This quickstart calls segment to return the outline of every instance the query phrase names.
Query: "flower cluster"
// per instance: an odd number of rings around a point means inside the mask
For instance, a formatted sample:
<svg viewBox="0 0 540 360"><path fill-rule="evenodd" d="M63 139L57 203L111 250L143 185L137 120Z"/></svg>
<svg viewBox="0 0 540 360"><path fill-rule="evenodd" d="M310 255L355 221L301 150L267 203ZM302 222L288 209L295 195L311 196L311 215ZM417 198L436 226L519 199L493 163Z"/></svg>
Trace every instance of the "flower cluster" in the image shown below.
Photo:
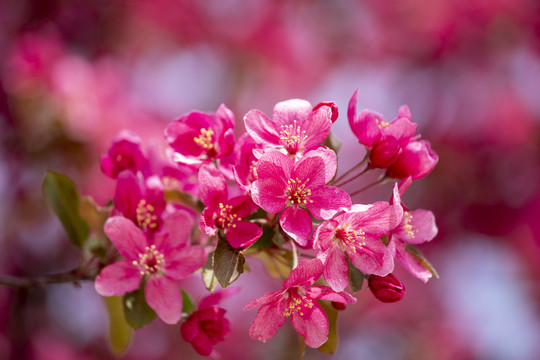
<svg viewBox="0 0 540 360"><path fill-rule="evenodd" d="M380 115L366 110L356 115L356 92L349 103L348 116L351 129L367 152L365 160L337 179L337 154L328 141L332 124L339 118L336 103L329 101L312 106L307 100L292 99L276 104L271 118L255 108L244 116L245 134L235 141L235 115L223 104L213 113L193 111L170 123L165 129L166 151L161 155L155 146L144 147L136 134L127 131L121 132L102 159L101 168L105 174L117 182L110 216L104 224L104 232L117 250L117 255L105 262L95 281L95 291L104 296L121 296L138 299L168 325L181 322L181 336L201 355L211 355L215 344L224 340L234 323L225 318L225 310L217 305L222 298L234 295L240 289L232 288L215 292L199 301L197 310L186 291L181 290L182 280L200 270L207 289L213 291L217 283L226 288L244 272L245 256L257 258L265 264L277 261L285 266L280 273L284 289L269 292L245 305L244 310L259 308L250 330L250 337L267 342L289 318L307 346L318 348L328 340L329 328L327 312L357 302L352 294L360 289L362 281L366 278L375 297L384 302L398 301L403 297L405 288L393 274L395 258L412 274L425 282L436 272L415 246L435 238L437 231L433 214L425 209L409 210L400 200L412 182L428 174L439 160L427 141L420 139L407 106L400 107L397 118L389 123ZM385 169L380 180L401 179L393 187L389 200L366 204L353 203L352 199L357 192L348 192L340 187L367 172ZM358 174L350 174L363 165Z"/></svg>

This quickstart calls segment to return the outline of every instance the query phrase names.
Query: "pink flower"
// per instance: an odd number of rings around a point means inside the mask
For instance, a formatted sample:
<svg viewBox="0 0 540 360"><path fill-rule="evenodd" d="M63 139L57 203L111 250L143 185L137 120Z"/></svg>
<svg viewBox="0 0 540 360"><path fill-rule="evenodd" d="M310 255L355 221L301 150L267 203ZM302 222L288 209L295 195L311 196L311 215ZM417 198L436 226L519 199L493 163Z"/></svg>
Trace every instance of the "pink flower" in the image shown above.
<svg viewBox="0 0 540 360"><path fill-rule="evenodd" d="M324 185L332 179L336 171L336 155L332 150L325 148L319 148L308 152L297 161L276 150L268 150L259 160L257 168L258 179L252 185L252 197L254 202L269 213L276 214L282 211L280 218L280 224L282 229L301 246L305 246L312 231L312 223L311 216L317 219L329 219L342 207L349 207L351 203L350 197L344 190L334 187Z"/></svg>
<svg viewBox="0 0 540 360"><path fill-rule="evenodd" d="M439 159L437 154L432 150L429 142L424 140L409 142L402 150L393 163L388 168L388 176L395 178L406 178L410 176L414 180L420 179L432 171Z"/></svg>
<svg viewBox="0 0 540 360"><path fill-rule="evenodd" d="M104 174L114 179L117 179L119 173L125 170L129 170L135 173L143 169L147 162L147 160L141 149L140 142L141 144L140 138L135 133L125 130L124 129L116 138L110 148L107 155L104 155L101 160L101 168Z"/></svg>
<svg viewBox="0 0 540 360"><path fill-rule="evenodd" d="M264 294L261 298L251 300L243 309L246 310L260 307L251 327L249 333L252 338L265 342L274 336L277 331L284 323L289 315L296 331L305 338L306 345L316 348L323 344L327 339L329 328L328 320L325 313L316 300L317 299L349 304L355 303L356 299L346 292L336 292L325 286L311 286L322 275L323 265L319 259L314 259L309 261L305 260L300 262L297 267L293 270L283 284L284 290Z"/></svg>
<svg viewBox="0 0 540 360"><path fill-rule="evenodd" d="M214 236L217 231L224 231L225 237L231 246L235 248L245 247L249 246L257 240L262 234L262 229L254 223L241 219L255 211L257 207L248 195L242 195L229 199L227 185L224 177L218 170L204 164L199 171L199 188L200 198L206 206L202 213L199 225L199 229L210 236Z"/></svg>
<svg viewBox="0 0 540 360"><path fill-rule="evenodd" d="M389 274L383 277L372 275L368 278L368 286L369 288L377 299L383 302L389 303L396 302L400 300L404 297L405 293L405 287L393 274Z"/></svg>
<svg viewBox="0 0 540 360"><path fill-rule="evenodd" d="M239 187L246 192L250 192L252 183L258 178L256 170L258 159L255 155L253 149L260 150L262 146L256 143L248 133L244 133L238 140L235 146L235 158L233 172L234 170L235 179Z"/></svg>
<svg viewBox="0 0 540 360"><path fill-rule="evenodd" d="M410 111L406 105L400 107L396 118L389 123L385 121L382 115L366 110L356 116L357 92L356 90L349 102L348 111L348 117L350 126L353 132L357 137L360 143L364 145L369 153L371 167L387 168L394 162L403 149L410 142L416 140L419 136L413 137L416 131L417 125L412 122Z"/></svg>
<svg viewBox="0 0 540 360"><path fill-rule="evenodd" d="M391 205L387 202L377 202L372 205L353 205L350 210L340 214L331 219L324 222L317 227L314 237L314 248L317 252L317 256L324 262L324 277L328 284L336 291L344 290L348 284L348 267L345 254L348 255L353 265L364 273L384 276L393 271L395 250L392 241L387 248L380 238L386 235L400 223L403 213L400 203ZM397 194L397 185L393 191Z"/></svg>
<svg viewBox="0 0 540 360"><path fill-rule="evenodd" d="M152 234L160 229L162 222L162 215L166 207L166 203L164 198L163 185L158 177L153 176L145 180L129 171L124 171L118 176L114 198L115 210L126 218L130 219L145 232Z"/></svg>
<svg viewBox="0 0 540 360"><path fill-rule="evenodd" d="M200 355L207 356L212 354L213 346L219 342L224 341L230 330L230 322L224 317L226 310L217 306L221 300L229 296L238 292L238 288L228 288L221 291L217 291L203 298L200 302L197 310L193 312L181 326L181 334L183 339L187 342L191 343L193 347Z"/></svg>
<svg viewBox="0 0 540 360"><path fill-rule="evenodd" d="M411 211L406 207L401 204L404 211L402 220L398 226L390 232L390 241L395 244L397 258L405 268L405 269L425 283L432 277L432 273L428 270L412 255L406 249L406 244L418 245L432 240L437 235L438 229L436 225L434 215L431 211L420 209ZM410 181L404 182L404 186L400 188L400 192L404 193ZM392 202L397 202L393 198Z"/></svg>
<svg viewBox="0 0 540 360"><path fill-rule="evenodd" d="M223 158L231 154L234 147L234 125L235 121L233 112L222 104L215 113L207 113L196 111L191 112L170 123L165 130L165 137L170 146L175 152L174 157L175 161L197 167L205 163L209 163L213 160Z"/></svg>
<svg viewBox="0 0 540 360"><path fill-rule="evenodd" d="M95 289L101 296L121 296L128 292L138 289L143 279L145 286L144 290L147 303L165 323L172 324L176 323L181 319L182 305L182 295L177 283L181 279L185 278L204 265L207 258L207 251L201 246L189 246L189 238L193 223L192 217L186 212L181 209L168 215L164 220L161 231L155 234L153 243L149 242L143 231L131 221L123 217L115 216L108 219L104 228L106 234L125 259L111 264L102 269L95 281Z"/></svg>
<svg viewBox="0 0 540 360"><path fill-rule="evenodd" d="M246 130L256 142L267 147L273 147L287 154L294 155L306 152L317 148L328 135L332 124L332 108L327 105L314 109L307 100L294 99L277 103L274 108L273 117L271 121L263 112L255 109L251 110L245 115L244 119Z"/></svg>

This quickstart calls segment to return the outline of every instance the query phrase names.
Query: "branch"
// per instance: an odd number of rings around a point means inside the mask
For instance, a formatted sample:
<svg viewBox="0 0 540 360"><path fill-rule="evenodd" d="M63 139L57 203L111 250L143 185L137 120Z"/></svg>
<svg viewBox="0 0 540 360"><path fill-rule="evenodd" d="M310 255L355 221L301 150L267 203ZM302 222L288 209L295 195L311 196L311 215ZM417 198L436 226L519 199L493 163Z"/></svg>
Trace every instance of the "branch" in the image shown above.
<svg viewBox="0 0 540 360"><path fill-rule="evenodd" d="M8 275L0 275L0 285L16 288L27 288L47 285L50 284L66 283L71 282L78 287L80 281L87 281L95 279L95 275L86 274L81 272L80 269L75 269L68 272L55 274L36 276L21 277Z"/></svg>

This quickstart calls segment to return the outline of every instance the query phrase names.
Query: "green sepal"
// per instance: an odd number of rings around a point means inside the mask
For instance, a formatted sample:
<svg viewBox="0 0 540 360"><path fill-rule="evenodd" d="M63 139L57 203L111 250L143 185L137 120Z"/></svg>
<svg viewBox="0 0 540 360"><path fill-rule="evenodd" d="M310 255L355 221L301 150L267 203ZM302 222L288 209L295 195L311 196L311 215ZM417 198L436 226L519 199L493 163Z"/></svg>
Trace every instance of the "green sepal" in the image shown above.
<svg viewBox="0 0 540 360"><path fill-rule="evenodd" d="M127 350L131 342L132 336L132 330L125 318L123 306L123 301L121 296L113 296L111 297L104 297L104 299L109 317L109 343L115 355L120 356Z"/></svg>
<svg viewBox="0 0 540 360"><path fill-rule="evenodd" d="M234 282L244 271L245 257L240 251L240 249L234 248L229 244L222 233L218 231L218 244L217 244L213 259L213 265L214 273L222 287L225 288Z"/></svg>
<svg viewBox="0 0 540 360"><path fill-rule="evenodd" d="M143 285L139 289L125 294L123 298L124 312L127 323L134 329L142 328L152 322L156 316L155 311L149 307L145 299L144 289Z"/></svg>
<svg viewBox="0 0 540 360"><path fill-rule="evenodd" d="M322 345L318 349L321 353L334 354L337 350L339 340L337 330L337 326L338 310L333 307L330 301L326 301L318 300L319 303L325 312L328 318L329 326L328 340Z"/></svg>
<svg viewBox="0 0 540 360"><path fill-rule="evenodd" d="M190 296L186 291L182 290L181 289L183 305L182 309L182 313L190 314L195 310L195 306L193 301Z"/></svg>

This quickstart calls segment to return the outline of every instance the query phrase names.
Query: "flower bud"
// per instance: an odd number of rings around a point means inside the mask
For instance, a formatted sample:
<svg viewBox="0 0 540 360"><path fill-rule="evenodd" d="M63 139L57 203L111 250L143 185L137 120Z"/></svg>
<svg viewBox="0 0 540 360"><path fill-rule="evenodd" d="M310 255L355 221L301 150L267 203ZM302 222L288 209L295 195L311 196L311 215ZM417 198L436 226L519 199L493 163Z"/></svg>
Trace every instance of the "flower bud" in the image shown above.
<svg viewBox="0 0 540 360"><path fill-rule="evenodd" d="M405 287L393 274L389 274L389 275L382 277L374 275L371 275L368 280L368 285L370 289L373 293L376 298L383 302L389 303L394 302L401 300L404 296L405 292Z"/></svg>
<svg viewBox="0 0 540 360"><path fill-rule="evenodd" d="M224 316L226 311L222 308L215 306L201 309L194 312L181 326L181 334L183 339L187 342L191 343L195 351L204 356L209 356L212 352L213 346L217 343L225 340L225 336L230 332L230 326L229 322Z"/></svg>
<svg viewBox="0 0 540 360"><path fill-rule="evenodd" d="M314 112L323 106L328 106L331 110L331 120L333 124L337 119L339 114L338 109L338 108L335 102L331 101L323 101L325 102L321 102L314 107L313 110Z"/></svg>
<svg viewBox="0 0 540 360"><path fill-rule="evenodd" d="M389 176L393 178L406 178L410 175L414 181L415 180L422 178L432 171L439 159L437 154L432 150L429 141L420 140L408 143L395 161L388 169Z"/></svg>

